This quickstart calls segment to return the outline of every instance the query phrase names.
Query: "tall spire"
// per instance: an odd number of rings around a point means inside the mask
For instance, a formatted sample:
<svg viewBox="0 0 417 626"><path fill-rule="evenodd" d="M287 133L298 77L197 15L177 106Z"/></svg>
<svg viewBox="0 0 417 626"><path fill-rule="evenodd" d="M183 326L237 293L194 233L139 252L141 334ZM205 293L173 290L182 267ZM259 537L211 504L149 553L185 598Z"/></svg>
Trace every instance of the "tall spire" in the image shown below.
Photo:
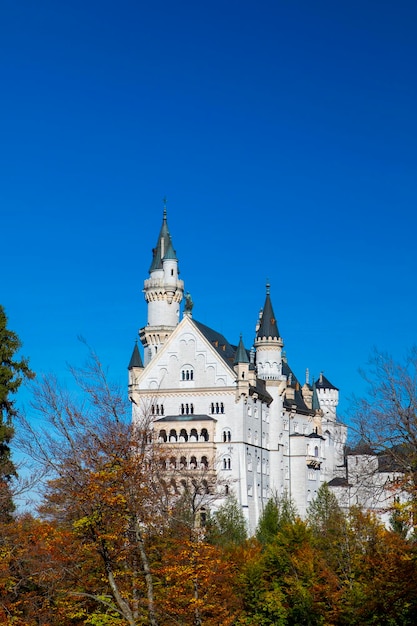
<svg viewBox="0 0 417 626"><path fill-rule="evenodd" d="M270 286L268 282L266 285L266 297L259 326L256 337L260 339L261 338L274 338L278 339L280 337L278 328L272 305L270 295Z"/></svg>
<svg viewBox="0 0 417 626"><path fill-rule="evenodd" d="M167 339L179 322L180 306L183 297L184 283L179 278L178 260L173 245L167 221L166 199L164 199L162 223L156 246L153 250L153 258L149 272L150 276L144 282L144 294L148 307L148 316L147 325L141 329L139 335L144 348L144 360L145 366L164 344Z"/></svg>
<svg viewBox="0 0 417 626"><path fill-rule="evenodd" d="M164 198L163 219L161 229L158 238L156 246L153 250L153 257L149 272L156 270L162 269L162 262L167 253L169 253L171 258L176 258L174 250L173 250L171 238L168 227L167 219L166 198Z"/></svg>

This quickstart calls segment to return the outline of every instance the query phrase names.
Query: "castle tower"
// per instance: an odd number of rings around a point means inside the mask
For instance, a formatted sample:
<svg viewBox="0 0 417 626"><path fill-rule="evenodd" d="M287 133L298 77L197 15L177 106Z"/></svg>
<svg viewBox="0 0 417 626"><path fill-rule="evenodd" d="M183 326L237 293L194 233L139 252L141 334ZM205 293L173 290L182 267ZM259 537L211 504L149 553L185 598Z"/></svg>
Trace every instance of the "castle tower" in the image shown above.
<svg viewBox="0 0 417 626"><path fill-rule="evenodd" d="M178 260L172 242L168 227L166 206L164 206L163 215L163 220L156 246L153 250L153 257L149 272L149 278L144 281L144 291L145 299L148 305L148 316L147 325L138 332L144 348L144 361L146 366L159 349L165 342L179 322L180 304L182 300L184 291L183 281L179 279Z"/></svg>
<svg viewBox="0 0 417 626"><path fill-rule="evenodd" d="M321 373L318 380L315 382L315 386L320 407L323 412L323 415L326 421L336 421L336 414L339 397L339 390L329 382L327 378Z"/></svg>
<svg viewBox="0 0 417 626"><path fill-rule="evenodd" d="M266 284L266 300L259 320L255 342L257 371L258 377L265 380L281 380L282 376L282 354L283 342L280 336L270 297L270 285Z"/></svg>
<svg viewBox="0 0 417 626"><path fill-rule="evenodd" d="M249 370L250 364L248 356L243 342L242 335L240 335L240 340L238 345L234 362L234 369L237 375L237 401L242 395L247 397L249 394Z"/></svg>

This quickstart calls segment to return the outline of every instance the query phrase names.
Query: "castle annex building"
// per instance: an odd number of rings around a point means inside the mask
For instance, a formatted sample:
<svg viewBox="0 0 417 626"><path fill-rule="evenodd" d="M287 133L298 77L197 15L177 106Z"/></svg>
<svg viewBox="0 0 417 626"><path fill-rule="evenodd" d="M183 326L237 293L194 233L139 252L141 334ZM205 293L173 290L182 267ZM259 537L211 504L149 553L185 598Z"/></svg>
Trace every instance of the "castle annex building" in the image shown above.
<svg viewBox="0 0 417 626"><path fill-rule="evenodd" d="M153 421L155 436L166 445L169 468L206 468L225 478L223 489L234 493L247 519L249 532L253 533L265 504L272 495L287 493L294 501L300 514L304 515L310 502L323 482L342 484L347 480L344 459L346 426L337 421L338 389L324 376L311 383L307 376L302 384L291 369L283 350L284 343L274 312L269 285L267 285L264 304L257 323L253 347L249 351L237 334L230 343L220 332L193 318L190 295L184 296L184 282L179 279L178 264L164 209L162 225L144 287L148 318L138 334L143 347L143 360L136 344L129 365L129 395L132 402L134 420L140 418L139 407L147 407Z"/></svg>

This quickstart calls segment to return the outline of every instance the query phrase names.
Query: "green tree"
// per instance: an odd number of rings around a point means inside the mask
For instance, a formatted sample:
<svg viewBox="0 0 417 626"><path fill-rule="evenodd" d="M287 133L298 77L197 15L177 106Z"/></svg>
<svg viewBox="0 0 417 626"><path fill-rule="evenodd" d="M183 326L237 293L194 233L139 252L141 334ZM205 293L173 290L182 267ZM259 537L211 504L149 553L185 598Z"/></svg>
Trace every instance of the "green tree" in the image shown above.
<svg viewBox="0 0 417 626"><path fill-rule="evenodd" d="M212 516L208 526L207 541L221 547L229 547L243 544L247 538L247 530L245 518L235 496L229 495L226 500Z"/></svg>
<svg viewBox="0 0 417 626"><path fill-rule="evenodd" d="M256 532L256 537L261 544L265 545L271 542L284 525L294 523L297 517L297 512L293 501L285 494L282 498L275 497L268 501L260 518Z"/></svg>
<svg viewBox="0 0 417 626"><path fill-rule="evenodd" d="M0 304L0 520L9 521L14 508L10 486L11 479L17 475L15 466L11 458L10 443L14 434L13 419L17 414L17 410L15 406L15 395L25 378L33 378L34 374L29 367L28 361L25 357L15 358L22 345L16 333L8 329L7 324L8 320L3 307Z"/></svg>
<svg viewBox="0 0 417 626"><path fill-rule="evenodd" d="M333 571L339 573L346 569L346 557L348 550L348 526L346 517L340 507L336 497L325 482L319 489L317 493L317 497L310 504L307 511L307 522L312 531L315 544L322 553Z"/></svg>
<svg viewBox="0 0 417 626"><path fill-rule="evenodd" d="M242 617L238 620L237 624L256 626L318 626L326 623L323 618L326 608L323 599L327 595L326 588L327 573L322 560L316 555L312 541L311 531L302 520L296 518L290 523L284 522L274 537L262 550L246 563L241 575L241 580L244 609Z"/></svg>

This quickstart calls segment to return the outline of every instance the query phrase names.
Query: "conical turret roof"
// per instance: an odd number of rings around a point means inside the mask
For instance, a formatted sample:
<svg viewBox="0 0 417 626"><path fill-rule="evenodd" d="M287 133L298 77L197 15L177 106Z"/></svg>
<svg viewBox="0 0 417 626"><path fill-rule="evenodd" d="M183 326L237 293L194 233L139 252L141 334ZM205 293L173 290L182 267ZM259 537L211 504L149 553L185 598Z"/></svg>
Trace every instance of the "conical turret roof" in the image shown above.
<svg viewBox="0 0 417 626"><path fill-rule="evenodd" d="M315 383L317 389L322 389L337 390L338 392L338 388L333 385L321 372L319 378Z"/></svg>
<svg viewBox="0 0 417 626"><path fill-rule="evenodd" d="M176 254L172 244L172 241L169 235L169 240L168 245L165 252L162 260L169 259L173 260L177 260Z"/></svg>
<svg viewBox="0 0 417 626"><path fill-rule="evenodd" d="M176 259L175 252L173 248L167 222L167 212L166 207L164 207L163 214L163 220L161 228L156 246L153 250L153 257L149 272L160 269L162 269L162 262L165 257Z"/></svg>
<svg viewBox="0 0 417 626"><path fill-rule="evenodd" d="M135 344L131 358L128 367L129 370L135 367L142 368L143 368L143 364L138 347L138 345L136 341Z"/></svg>
<svg viewBox="0 0 417 626"><path fill-rule="evenodd" d="M280 336L276 320L274 313L270 296L270 286L268 283L266 286L266 297L265 302L260 321L260 325L257 334L257 339L266 338L279 338Z"/></svg>
<svg viewBox="0 0 417 626"><path fill-rule="evenodd" d="M240 339L236 352L235 360L234 361L234 365L236 365L239 363L249 363L249 359L243 342L242 335L240 335Z"/></svg>

